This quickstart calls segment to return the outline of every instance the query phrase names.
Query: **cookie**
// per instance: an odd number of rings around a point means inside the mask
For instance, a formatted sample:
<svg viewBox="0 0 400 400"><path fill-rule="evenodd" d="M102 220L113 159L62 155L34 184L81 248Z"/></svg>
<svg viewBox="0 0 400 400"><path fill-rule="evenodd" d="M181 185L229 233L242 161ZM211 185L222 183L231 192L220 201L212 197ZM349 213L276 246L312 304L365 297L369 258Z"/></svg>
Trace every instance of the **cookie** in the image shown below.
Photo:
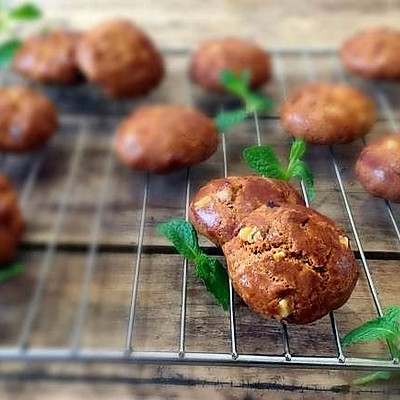
<svg viewBox="0 0 400 400"><path fill-rule="evenodd" d="M162 174L197 164L209 158L216 151L219 141L219 136L212 120L200 112L184 106L176 105L155 105L153 106L144 106L139 108L122 122L117 131L116 146L116 152L122 162L132 168Z"/></svg>
<svg viewBox="0 0 400 400"><path fill-rule="evenodd" d="M162 79L164 74L164 65L162 57L148 36L138 27L128 20L118 19L105 22L97 26L85 34L78 47L77 55L78 63L88 80L101 86L110 97L125 97L141 95L156 87Z"/></svg>
<svg viewBox="0 0 400 400"><path fill-rule="evenodd" d="M328 145L340 143L349 143L368 133L376 120L376 109L372 100L356 89L347 85L334 83L312 83L304 86L292 93L283 104L280 111L280 117L282 126L290 135L301 138L310 143Z"/></svg>
<svg viewBox="0 0 400 400"><path fill-rule="evenodd" d="M9 181L4 176L0 174L0 269L1 266L11 262L14 256L19 243L20 243L24 230L25 225L18 204L17 198Z"/></svg>
<svg viewBox="0 0 400 400"><path fill-rule="evenodd" d="M248 306L265 317L298 324L311 323L343 305L348 299L358 279L359 269L345 233L330 219L309 208L299 205L290 205L277 208L260 207L246 218L237 236L222 247L227 261L229 275L236 291Z"/></svg>
<svg viewBox="0 0 400 400"><path fill-rule="evenodd" d="M355 169L358 179L367 192L375 196L381 197L400 204L400 134L392 134L384 137L366 146L362 151L356 163Z"/></svg>
<svg viewBox="0 0 400 400"><path fill-rule="evenodd" d="M224 89L220 82L220 75L223 70L229 70L239 74L246 70L250 71L250 86L254 89L259 88L270 79L272 72L271 60L269 55L260 47L256 44L246 40L235 38L227 38L211 40L203 43L192 56L190 62L189 73L192 80L207 90L218 92L224 92Z"/></svg>
<svg viewBox="0 0 400 400"><path fill-rule="evenodd" d="M17 52L14 58L13 67L16 72L32 80L48 84L72 84L81 80L82 76L76 62L76 48L81 35L77 32L57 30L44 33L28 38Z"/></svg>
<svg viewBox="0 0 400 400"><path fill-rule="evenodd" d="M241 228L243 219L251 212L263 205L273 208L286 204L305 204L297 191L289 184L283 181L274 179L255 176L231 176L231 177L212 180L196 192L190 204L189 213L190 220L198 232L216 244L220 246L233 238Z"/></svg>
<svg viewBox="0 0 400 400"><path fill-rule="evenodd" d="M0 89L0 150L10 152L24 152L36 149L46 143L53 135L58 127L58 123L57 112L52 102L42 94L31 89L15 86Z"/></svg>
<svg viewBox="0 0 400 400"><path fill-rule="evenodd" d="M375 28L358 34L343 43L340 52L341 60L344 66L349 72L371 79L394 80L400 79L400 30L384 28Z"/></svg>

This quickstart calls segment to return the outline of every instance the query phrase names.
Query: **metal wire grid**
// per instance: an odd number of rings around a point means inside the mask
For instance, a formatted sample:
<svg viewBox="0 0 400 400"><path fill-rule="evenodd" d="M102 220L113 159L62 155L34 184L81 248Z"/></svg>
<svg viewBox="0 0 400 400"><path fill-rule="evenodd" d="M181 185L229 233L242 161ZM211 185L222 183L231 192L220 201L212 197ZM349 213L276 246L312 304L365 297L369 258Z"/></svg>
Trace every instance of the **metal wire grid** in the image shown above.
<svg viewBox="0 0 400 400"><path fill-rule="evenodd" d="M372 370L383 369L400 369L399 362L389 347L390 360L345 357L341 347L336 319L334 313L330 313L332 335L337 353L335 357L292 356L286 325L282 324L283 340L283 352L281 356L246 354L238 353L236 339L236 327L232 285L230 282L230 297L229 316L231 349L229 353L186 352L185 344L188 262L184 258L183 265L180 318L180 328L177 352L153 351L134 351L135 318L138 305L137 301L149 187L149 174L145 179L137 244L136 258L132 271L131 299L124 345L122 349L108 350L91 350L80 347L81 336L88 305L88 291L95 266L102 220L105 209L107 193L114 166L114 159L112 155L112 139L103 174L103 179L97 200L86 261L85 271L73 328L68 347L62 348L29 348L28 338L40 306L41 299L56 249L62 223L66 217L70 201L68 195L79 174L79 163L82 158L87 129L81 129L76 140L65 183L59 197L58 207L52 230L52 238L45 251L40 268L34 293L30 302L17 345L13 347L0 347L0 361L63 361L171 363L214 364L272 366L323 367L333 369L347 368ZM341 169L332 146L330 154L337 184L354 237L365 275L375 306L377 315L382 315L382 307L370 271L342 178ZM316 79L311 54L324 54L331 57L332 65L339 80L346 80L345 75L341 69L335 51L330 49L309 50L305 49L271 49L283 97L286 97L285 73L280 59L282 54L291 54L302 57L309 81ZM21 206L25 206L34 187L43 158L39 152L35 160L21 191ZM374 93L382 111L392 130L398 131L392 108L385 94L379 89ZM386 204L386 208L397 238L400 243L400 228L390 202L383 200ZM223 176L228 176L227 147L227 137L222 133ZM186 171L185 214L187 220L191 185L190 169ZM256 144L261 145L261 138L258 116L254 114ZM303 183L301 183L303 193L307 207L309 203ZM188 91L188 102L191 103L191 95Z"/></svg>

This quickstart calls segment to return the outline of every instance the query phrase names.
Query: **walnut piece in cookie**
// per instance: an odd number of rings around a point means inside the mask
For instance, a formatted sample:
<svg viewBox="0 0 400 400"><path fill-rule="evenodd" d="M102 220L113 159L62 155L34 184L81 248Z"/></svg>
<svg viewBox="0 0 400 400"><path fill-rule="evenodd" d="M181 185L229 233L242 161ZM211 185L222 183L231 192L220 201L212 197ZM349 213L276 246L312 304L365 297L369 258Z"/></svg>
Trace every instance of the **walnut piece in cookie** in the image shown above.
<svg viewBox="0 0 400 400"><path fill-rule="evenodd" d="M330 219L309 208L299 205L287 205L276 208L261 207L251 213L244 219L238 235L222 246L227 262L229 275L236 291L250 308L266 317L303 325L312 322L343 305L348 299L358 279L359 268L344 232Z"/></svg>
<svg viewBox="0 0 400 400"><path fill-rule="evenodd" d="M53 135L58 127L58 121L57 112L52 102L42 94L31 89L17 86L13 86L0 89L0 150L8 152L25 152L34 150L45 144Z"/></svg>
<svg viewBox="0 0 400 400"><path fill-rule="evenodd" d="M368 133L376 120L376 109L372 100L356 89L348 85L333 83L310 83L294 91L283 104L280 111L280 117L282 126L290 135L301 138L310 143L328 145L339 143L349 143Z"/></svg>
<svg viewBox="0 0 400 400"><path fill-rule="evenodd" d="M161 55L149 37L137 26L128 20L118 19L105 22L95 27L84 35L78 46L77 55L78 64L88 80L102 86L107 94L112 98L135 96L146 93L157 86L164 76L164 63Z"/></svg>
<svg viewBox="0 0 400 400"><path fill-rule="evenodd" d="M241 221L250 213L262 205L267 205L270 207L277 207L286 204L304 204L302 199L298 192L289 184L283 181L274 179L257 176L234 176L230 177L217 179L211 181L197 191L190 204L189 213L190 220L198 232L206 237L216 244L221 245L230 240L236 235L241 227Z"/></svg>
<svg viewBox="0 0 400 400"><path fill-rule="evenodd" d="M396 80L400 80L400 30L387 28L375 28L357 34L343 43L340 52L341 61L346 69L350 72L371 79Z"/></svg>
<svg viewBox="0 0 400 400"><path fill-rule="evenodd" d="M400 204L400 134L393 134L385 136L374 142L368 145L362 150L356 163L355 169L358 179L367 192L375 196L381 197Z"/></svg>
<svg viewBox="0 0 400 400"><path fill-rule="evenodd" d="M220 75L223 70L229 70L239 75L247 69L250 73L250 87L255 89L260 87L269 80L272 74L272 67L269 54L256 44L246 40L235 38L227 38L223 39L215 39L204 42L193 54L190 61L189 73L192 80L205 89L217 92L225 92L224 88L220 82Z"/></svg>
<svg viewBox="0 0 400 400"><path fill-rule="evenodd" d="M13 69L18 73L35 81L51 84L72 84L82 80L82 76L76 62L76 50L81 34L77 32L57 30L52 31L29 37L23 44L16 54L13 63Z"/></svg>
<svg viewBox="0 0 400 400"><path fill-rule="evenodd" d="M123 163L132 168L162 174L197 164L209 158L216 151L219 141L219 135L212 120L199 111L181 105L156 105L140 107L124 120L117 129L116 152Z"/></svg>
<svg viewBox="0 0 400 400"><path fill-rule="evenodd" d="M0 175L0 267L12 261L16 250L21 240L24 230L25 225L18 204L18 200L10 183L3 175Z"/></svg>

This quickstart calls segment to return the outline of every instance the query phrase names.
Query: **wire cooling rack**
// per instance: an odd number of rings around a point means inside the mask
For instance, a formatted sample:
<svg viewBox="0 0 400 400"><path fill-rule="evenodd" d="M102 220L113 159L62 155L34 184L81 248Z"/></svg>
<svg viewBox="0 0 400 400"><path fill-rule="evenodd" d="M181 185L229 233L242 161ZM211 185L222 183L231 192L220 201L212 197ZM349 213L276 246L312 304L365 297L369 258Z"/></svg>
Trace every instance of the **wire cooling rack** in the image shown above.
<svg viewBox="0 0 400 400"><path fill-rule="evenodd" d="M381 295L387 288L398 292L399 272L395 270L400 254L399 207L384 200L370 198L353 180L350 166L366 140L344 147L310 147L309 160L316 174L317 202L313 205L347 227L363 273L359 283L365 290L354 294L348 304L318 322L305 327L288 326L260 318L245 307L230 288L229 317L214 305L200 284L195 281L190 264L179 256L155 231L156 224L175 216L188 217L188 206L192 192L209 179L246 172L239 156L244 146L266 143L275 144L279 153L286 154L291 140L282 134L276 114L251 118L234 132L222 135L220 152L204 164L166 177L156 177L127 170L114 159L112 133L123 115L142 102L177 101L197 106L212 114L222 107L231 107L231 99L207 94L191 86L186 77L188 50L164 52L172 67L165 87L144 100L135 101L109 102L91 88L52 89L40 88L56 99L61 111L61 133L46 150L27 156L2 156L1 168L16 184L29 229L21 251L26 270L24 275L7 283L0 299L0 361L89 362L207 364L342 368L376 370L400 368L390 348L381 347L379 354L346 354L340 345L340 336L369 316L383 315ZM350 79L342 70L334 49L271 49L276 77L267 90L279 103L294 86L319 79L346 81ZM397 131L396 86L366 82L352 78L352 83L360 86L374 97L381 110L376 130ZM208 253L220 256L220 251L201 238L201 243ZM380 271L384 274L379 291L375 279ZM384 275L387 268L396 271L397 277ZM14 82L19 78L6 75L5 81ZM301 184L307 205L309 201Z"/></svg>

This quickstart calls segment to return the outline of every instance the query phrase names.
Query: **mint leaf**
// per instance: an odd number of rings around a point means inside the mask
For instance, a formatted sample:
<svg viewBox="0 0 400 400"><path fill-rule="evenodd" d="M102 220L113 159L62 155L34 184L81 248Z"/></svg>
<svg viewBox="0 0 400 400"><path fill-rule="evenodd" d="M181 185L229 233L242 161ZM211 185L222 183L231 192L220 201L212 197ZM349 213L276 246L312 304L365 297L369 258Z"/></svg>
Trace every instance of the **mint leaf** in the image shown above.
<svg viewBox="0 0 400 400"><path fill-rule="evenodd" d="M189 222L180 220L173 220L169 222L161 224L156 229L166 236L174 245L181 255L195 262L196 268L196 273L199 278L203 280L207 289L214 297L217 302L226 310L229 304L229 281L227 273L225 269L219 261L209 257L202 251L198 245L197 234L193 227Z"/></svg>
<svg viewBox="0 0 400 400"><path fill-rule="evenodd" d="M283 168L279 160L275 154L272 148L268 146L255 146L247 148L243 151L243 157L248 166L256 172L261 175L267 177L278 179L286 180Z"/></svg>
<svg viewBox="0 0 400 400"><path fill-rule="evenodd" d="M292 176L296 176L303 180L305 185L308 197L310 201L314 200L316 195L314 185L314 180L312 171L310 167L303 161L297 160L291 167L291 172L288 168L289 177L288 178L289 180Z"/></svg>
<svg viewBox="0 0 400 400"><path fill-rule="evenodd" d="M0 44L0 68L3 68L9 64L12 60L16 52L20 47L23 43L18 39L10 39Z"/></svg>
<svg viewBox="0 0 400 400"><path fill-rule="evenodd" d="M224 87L225 90L242 98L242 97L246 96L247 92L249 91L250 71L247 70L242 72L242 74L236 74L229 70L223 70L220 74L220 81Z"/></svg>
<svg viewBox="0 0 400 400"><path fill-rule="evenodd" d="M2 267L0 270L0 283L1 283L9 279L18 275L23 271L24 267L24 265L20 263L17 263L7 267Z"/></svg>
<svg viewBox="0 0 400 400"><path fill-rule="evenodd" d="M356 379L351 382L355 385L362 385L373 382L379 380L387 380L391 378L391 372L387 371L380 371L373 373Z"/></svg>
<svg viewBox="0 0 400 400"><path fill-rule="evenodd" d="M14 8L10 10L9 15L12 18L16 20L34 20L39 18L43 15L42 14L41 10L33 3L25 3L21 5Z"/></svg>
<svg viewBox="0 0 400 400"><path fill-rule="evenodd" d="M342 345L347 346L353 343L360 342L367 342L376 340L381 339L385 339L392 340L399 332L399 326L393 322L387 320L383 317L380 317L373 320L369 321L362 325L356 328L347 334L342 340Z"/></svg>
<svg viewBox="0 0 400 400"><path fill-rule="evenodd" d="M391 306L387 308L386 309L384 313L384 318L388 321L389 321L400 324L400 306Z"/></svg>
<svg viewBox="0 0 400 400"><path fill-rule="evenodd" d="M227 310L229 306L229 278L226 270L217 259L211 258L204 254L200 254L195 260L196 266L196 273L199 278L203 280L207 289L214 297L220 306L225 310Z"/></svg>
<svg viewBox="0 0 400 400"><path fill-rule="evenodd" d="M306 146L306 142L302 139L297 138L293 141L290 152L289 161L289 167L290 169L290 165L294 163L298 160L302 159L305 154L307 145Z"/></svg>
<svg viewBox="0 0 400 400"><path fill-rule="evenodd" d="M272 99L268 97L258 93L248 92L245 98L246 108L248 112L267 112L272 110L274 106L274 103Z"/></svg>
<svg viewBox="0 0 400 400"><path fill-rule="evenodd" d="M161 233L165 235L168 240L170 240L179 252L181 254L185 257L191 260L195 260L201 250L199 249L197 237L196 233L193 227L189 222L180 220L172 220L172 221L158 225L157 230Z"/></svg>
<svg viewBox="0 0 400 400"><path fill-rule="evenodd" d="M233 111L222 111L214 118L214 122L217 128L220 133L225 133L230 130L230 128L237 124L241 122L246 118L248 114L245 110L240 109Z"/></svg>

